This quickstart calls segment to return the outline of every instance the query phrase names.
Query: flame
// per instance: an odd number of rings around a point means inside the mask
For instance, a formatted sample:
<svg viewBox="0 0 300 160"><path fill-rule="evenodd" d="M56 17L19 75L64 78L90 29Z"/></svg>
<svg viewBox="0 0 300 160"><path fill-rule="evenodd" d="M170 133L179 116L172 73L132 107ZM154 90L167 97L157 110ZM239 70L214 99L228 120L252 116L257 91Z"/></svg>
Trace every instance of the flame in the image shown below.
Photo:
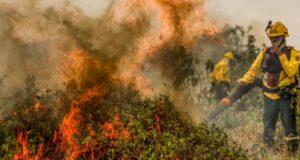
<svg viewBox="0 0 300 160"><path fill-rule="evenodd" d="M115 77L119 77L126 85L133 85L143 96L152 96L156 85L150 77L145 76L142 69L148 59L158 53L162 46L169 43L173 43L176 45L182 45L189 49L193 47L197 42L197 38L205 34L205 35L214 36L219 31L215 24L206 19L206 13L204 7L204 0L187 0L189 1L175 0L128 0L121 3L114 8L114 23L121 23L138 24L141 20L141 15L147 17L152 17L150 22L151 26L136 42L134 51L130 55L130 57L123 57L118 64L119 72L117 72Z"/></svg>
<svg viewBox="0 0 300 160"><path fill-rule="evenodd" d="M73 136L74 135L77 133L78 133L78 125L80 117L79 118L80 111L81 110L77 107L76 102L72 102L70 111L63 119L62 123L60 127L60 132L62 135L63 141L64 139L67 144L73 144L75 140Z"/></svg>
<svg viewBox="0 0 300 160"><path fill-rule="evenodd" d="M160 118L156 113L154 116L156 124L156 130L159 136L161 133L160 120Z"/></svg>
<svg viewBox="0 0 300 160"><path fill-rule="evenodd" d="M75 94L70 98L70 111L63 117L58 129L54 132L51 142L58 143L57 149L65 154L67 160L75 160L80 154L87 153L92 154L91 159L95 159L94 150L97 144L96 140L91 140L84 144L80 144L75 137L85 131L92 137L96 137L100 134L110 140L130 140L132 135L122 121L121 116L117 114L110 120L100 124L98 129L94 129L92 124L82 124L85 117L82 116L84 111L83 107L86 102L94 102L93 98L101 99L108 92L107 85L113 85L115 80L127 86L132 86L142 94L147 96L153 94L154 90L154 81L144 73L143 69L148 59L159 54L160 49L167 44L182 45L190 49L197 41L197 37L205 34L214 35L217 31L216 26L205 19L205 12L203 8L203 4L204 0L127 0L125 1L120 1L113 10L113 14L112 18L109 22L114 26L121 24L126 24L129 26L139 26L136 28L143 28L141 32L134 40L133 46L129 46L130 53L124 53L125 56L121 56L117 58L116 62L106 62L102 59L94 59L84 50L79 48L75 45L73 50L67 52L63 52L63 79L71 88L73 87L79 90L77 93L67 92L69 94ZM30 159L40 159L45 148L42 144L38 146L36 154L33 157L28 147L28 136L24 131L20 131L17 136L18 142L21 146L22 151L15 154L14 159ZM99 75L93 75L87 78L85 74L88 69L103 71L109 75L109 81L102 84L97 84L97 80L92 79ZM154 115L156 132L161 135L161 123L159 115ZM33 107L35 111L39 111L43 106L40 100L35 98ZM123 52L120 48L112 46L112 50L118 53ZM92 82L87 90L82 83L86 81ZM62 107L63 102L58 99L56 106Z"/></svg>
<svg viewBox="0 0 300 160"><path fill-rule="evenodd" d="M126 19L132 23L139 20L138 17L141 15L135 15L134 12L130 12L133 10L143 9L154 13L155 12L160 13L154 19L162 19L159 22L157 27L151 29L140 38L138 39L135 50L132 54L132 58L128 57L121 59L118 65L120 70L117 75L124 83L128 85L132 85L144 95L148 95L152 94L151 80L141 74L140 68L144 63L147 56L156 53L160 46L169 41L174 33L174 26L172 26L169 16L161 6L157 2L153 0L148 1L138 0L140 1L134 0L129 0L125 6L125 12L129 14ZM118 10L122 11L119 6L115 13L118 13ZM147 6L143 5L146 1Z"/></svg>
<svg viewBox="0 0 300 160"><path fill-rule="evenodd" d="M91 136L95 136L96 134L96 132L91 125L88 125L88 128L87 128L89 132L90 137Z"/></svg>
<svg viewBox="0 0 300 160"><path fill-rule="evenodd" d="M36 160L40 159L40 157L42 157L44 149L44 145L43 144L39 144L37 149L37 153L35 157Z"/></svg>
<svg viewBox="0 0 300 160"><path fill-rule="evenodd" d="M24 131L19 131L17 137L17 144L20 144L21 146L21 151L22 149L21 153L16 153L13 159L16 160L24 158L24 159L28 159L29 157L30 152L27 146L28 142L27 144L27 135L28 134L24 133ZM18 148L18 145L17 146Z"/></svg>
<svg viewBox="0 0 300 160"><path fill-rule="evenodd" d="M130 134L129 132L124 126L121 120L119 115L115 115L113 122L107 122L104 124L104 128L103 132L104 136L110 139L117 139L119 138L124 140L128 140L130 138Z"/></svg>
<svg viewBox="0 0 300 160"><path fill-rule="evenodd" d="M17 135L17 148L18 148L19 143L21 147L21 152L15 154L12 159L15 160L37 160L41 159L44 150L43 146L44 148L43 144L39 144L37 148L36 153L35 155L31 155L31 153L28 147L28 137L27 133L24 132L26 131L20 130ZM17 150L19 149L15 149Z"/></svg>
<svg viewBox="0 0 300 160"><path fill-rule="evenodd" d="M54 133L52 139L52 143L55 143L57 141L58 137L58 131L54 131Z"/></svg>
<svg viewBox="0 0 300 160"><path fill-rule="evenodd" d="M35 98L34 101L34 106L33 107L35 112L39 111L42 107L41 102L40 103L39 99Z"/></svg>
<svg viewBox="0 0 300 160"><path fill-rule="evenodd" d="M90 89L87 89L85 93L81 95L78 99L78 101L80 104L85 102L88 101L94 97L98 97L102 95L103 93L101 91L101 87L99 86L95 86Z"/></svg>
<svg viewBox="0 0 300 160"><path fill-rule="evenodd" d="M70 82L68 81L75 80L76 82L76 84L80 84L81 78L81 74L84 69L84 65L86 62L88 58L86 54L81 50L77 48L68 53L66 55L63 62L64 68L63 73L64 71L64 76L65 82Z"/></svg>
<svg viewBox="0 0 300 160"><path fill-rule="evenodd" d="M70 112L65 116L64 117L62 122L60 126L59 132L61 133L61 140L62 138L61 148L62 150L66 150L67 154L67 160L71 160L76 159L76 158L80 153L84 152L84 148L87 148L80 145L74 136L75 135L81 132L80 128L78 128L82 120L82 118L80 114L80 105L84 103L91 100L94 97L101 95L100 88L101 87L94 87L92 88L87 90L75 100L72 101L71 106ZM90 131L90 135L96 135L95 131L90 128L87 129ZM56 141L57 137L57 133L55 131L55 135L52 140L52 141Z"/></svg>
<svg viewBox="0 0 300 160"><path fill-rule="evenodd" d="M78 156L79 152L79 145L77 141L73 136L79 132L78 127L81 118L80 115L80 110L77 106L77 102L72 102L70 111L63 119L62 123L60 127L60 131L62 140L62 145L61 147L66 150L67 150L67 159L70 160L74 159Z"/></svg>

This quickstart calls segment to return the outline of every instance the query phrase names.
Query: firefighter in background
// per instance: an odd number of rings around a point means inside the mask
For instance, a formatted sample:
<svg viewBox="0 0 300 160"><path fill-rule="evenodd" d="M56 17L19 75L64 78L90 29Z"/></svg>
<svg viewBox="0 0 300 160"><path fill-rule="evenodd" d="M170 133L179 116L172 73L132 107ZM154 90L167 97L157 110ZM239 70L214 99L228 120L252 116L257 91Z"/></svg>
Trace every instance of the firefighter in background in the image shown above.
<svg viewBox="0 0 300 160"><path fill-rule="evenodd" d="M261 50L256 59L251 66L246 74L240 79L238 84L239 88L237 91L245 90L245 94L248 90L242 89L246 86L259 86L263 91L264 100L263 121L264 127L263 138L264 142L268 147L272 147L274 144L273 136L276 129L276 123L279 115L283 125L288 151L292 153L296 152L298 148L298 141L299 139L296 127L296 109L297 103L295 103L295 91L297 91L297 77L299 73L300 52L294 48L286 45L286 39L289 35L286 26L280 22L277 22L272 25L271 20L266 30L272 46ZM241 95L236 96L229 96L221 100L222 103L229 106L237 99L231 97L240 97ZM261 78L257 78L260 74ZM261 83L257 80L261 79Z"/></svg>
<svg viewBox="0 0 300 160"><path fill-rule="evenodd" d="M227 92L231 91L230 90L231 79L230 72L231 69L230 64L234 57L232 52L229 52L225 53L223 58L215 65L213 70L211 74L210 75L211 80L212 88L215 92L215 99L218 101L227 96Z"/></svg>

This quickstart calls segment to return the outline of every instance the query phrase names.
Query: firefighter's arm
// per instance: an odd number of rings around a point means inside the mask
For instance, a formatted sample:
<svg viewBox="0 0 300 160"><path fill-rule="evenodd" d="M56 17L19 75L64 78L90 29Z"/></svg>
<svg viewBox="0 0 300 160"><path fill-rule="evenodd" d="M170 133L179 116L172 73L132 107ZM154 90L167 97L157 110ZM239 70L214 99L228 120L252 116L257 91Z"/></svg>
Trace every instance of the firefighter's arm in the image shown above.
<svg viewBox="0 0 300 160"><path fill-rule="evenodd" d="M261 69L261 64L265 53L265 49L263 49L258 55L257 57L245 75L240 79L239 78L239 82L249 83L253 82L255 78L259 73Z"/></svg>
<svg viewBox="0 0 300 160"><path fill-rule="evenodd" d="M294 77L298 72L298 67L300 60L300 52L297 50L293 49L291 53L291 57L289 61L287 57L285 54L281 54L279 57L282 67L284 71L288 77Z"/></svg>

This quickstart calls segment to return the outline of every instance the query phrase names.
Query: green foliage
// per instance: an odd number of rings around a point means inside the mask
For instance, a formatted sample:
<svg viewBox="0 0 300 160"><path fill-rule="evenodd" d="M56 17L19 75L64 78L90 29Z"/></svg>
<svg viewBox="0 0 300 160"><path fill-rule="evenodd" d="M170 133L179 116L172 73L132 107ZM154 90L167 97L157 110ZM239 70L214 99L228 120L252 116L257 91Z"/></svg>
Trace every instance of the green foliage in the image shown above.
<svg viewBox="0 0 300 160"><path fill-rule="evenodd" d="M79 155L79 158L85 159L89 159L91 155L99 159L191 159L247 159L246 152L233 143L229 142L228 138L224 132L214 126L208 126L204 124L197 125L177 111L174 106L169 100L167 96L161 95L154 99L148 99L136 101L135 103L121 104L117 107L112 108L107 112L103 113L101 109L94 111L98 113L94 119L99 119L99 121L90 122L93 130L97 133L94 135L88 135L88 129L83 127L82 125L77 127L82 129L81 132L73 136L81 148L90 143L90 149L87 149ZM33 155L36 153L37 145L43 143L48 153L43 153L42 158L54 158L62 159L68 154L64 151L56 151L57 144L52 144L50 139L44 137L51 137L51 132L46 132L42 130L49 130L47 123L51 121L42 121L46 125L41 125L39 129L31 128L27 132L29 136L29 142L28 147ZM16 151L16 136L15 130L8 130L12 136L1 137L4 141L1 142L1 157L7 159L12 157ZM108 122L113 123L115 132L119 136L113 137L109 137L105 135L105 124ZM124 129L129 132L129 136L125 139L123 133ZM16 120L21 124L25 122ZM102 116L106 114L104 119ZM118 121L115 117L119 117ZM40 135L41 132L45 135Z"/></svg>

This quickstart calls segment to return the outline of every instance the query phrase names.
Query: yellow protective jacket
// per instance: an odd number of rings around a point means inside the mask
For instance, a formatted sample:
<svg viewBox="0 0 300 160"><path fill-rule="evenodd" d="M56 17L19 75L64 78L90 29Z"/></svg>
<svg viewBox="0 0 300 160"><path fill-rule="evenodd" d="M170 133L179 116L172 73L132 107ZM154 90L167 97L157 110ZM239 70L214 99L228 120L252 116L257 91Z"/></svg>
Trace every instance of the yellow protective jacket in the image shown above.
<svg viewBox="0 0 300 160"><path fill-rule="evenodd" d="M213 71L210 75L211 81L214 82L226 82L230 83L231 81L230 74L230 70L229 61L228 61L224 58L216 64Z"/></svg>
<svg viewBox="0 0 300 160"><path fill-rule="evenodd" d="M298 73L298 67L300 60L300 52L292 47L290 55L290 59L289 60L285 54L280 54L279 59L283 69L284 70L280 72L279 78L279 82L277 86L276 87L272 87L268 86L266 80L265 80L268 73L264 73L262 74L264 87L271 89L275 89L279 87L286 86L292 84L296 82L296 76ZM263 61L266 49L262 49L253 63L246 74L240 79L239 78L239 82L249 83L253 82L254 79L261 74L261 69L262 61ZM276 93L270 93L264 92L264 95L274 100L278 99L281 97Z"/></svg>

